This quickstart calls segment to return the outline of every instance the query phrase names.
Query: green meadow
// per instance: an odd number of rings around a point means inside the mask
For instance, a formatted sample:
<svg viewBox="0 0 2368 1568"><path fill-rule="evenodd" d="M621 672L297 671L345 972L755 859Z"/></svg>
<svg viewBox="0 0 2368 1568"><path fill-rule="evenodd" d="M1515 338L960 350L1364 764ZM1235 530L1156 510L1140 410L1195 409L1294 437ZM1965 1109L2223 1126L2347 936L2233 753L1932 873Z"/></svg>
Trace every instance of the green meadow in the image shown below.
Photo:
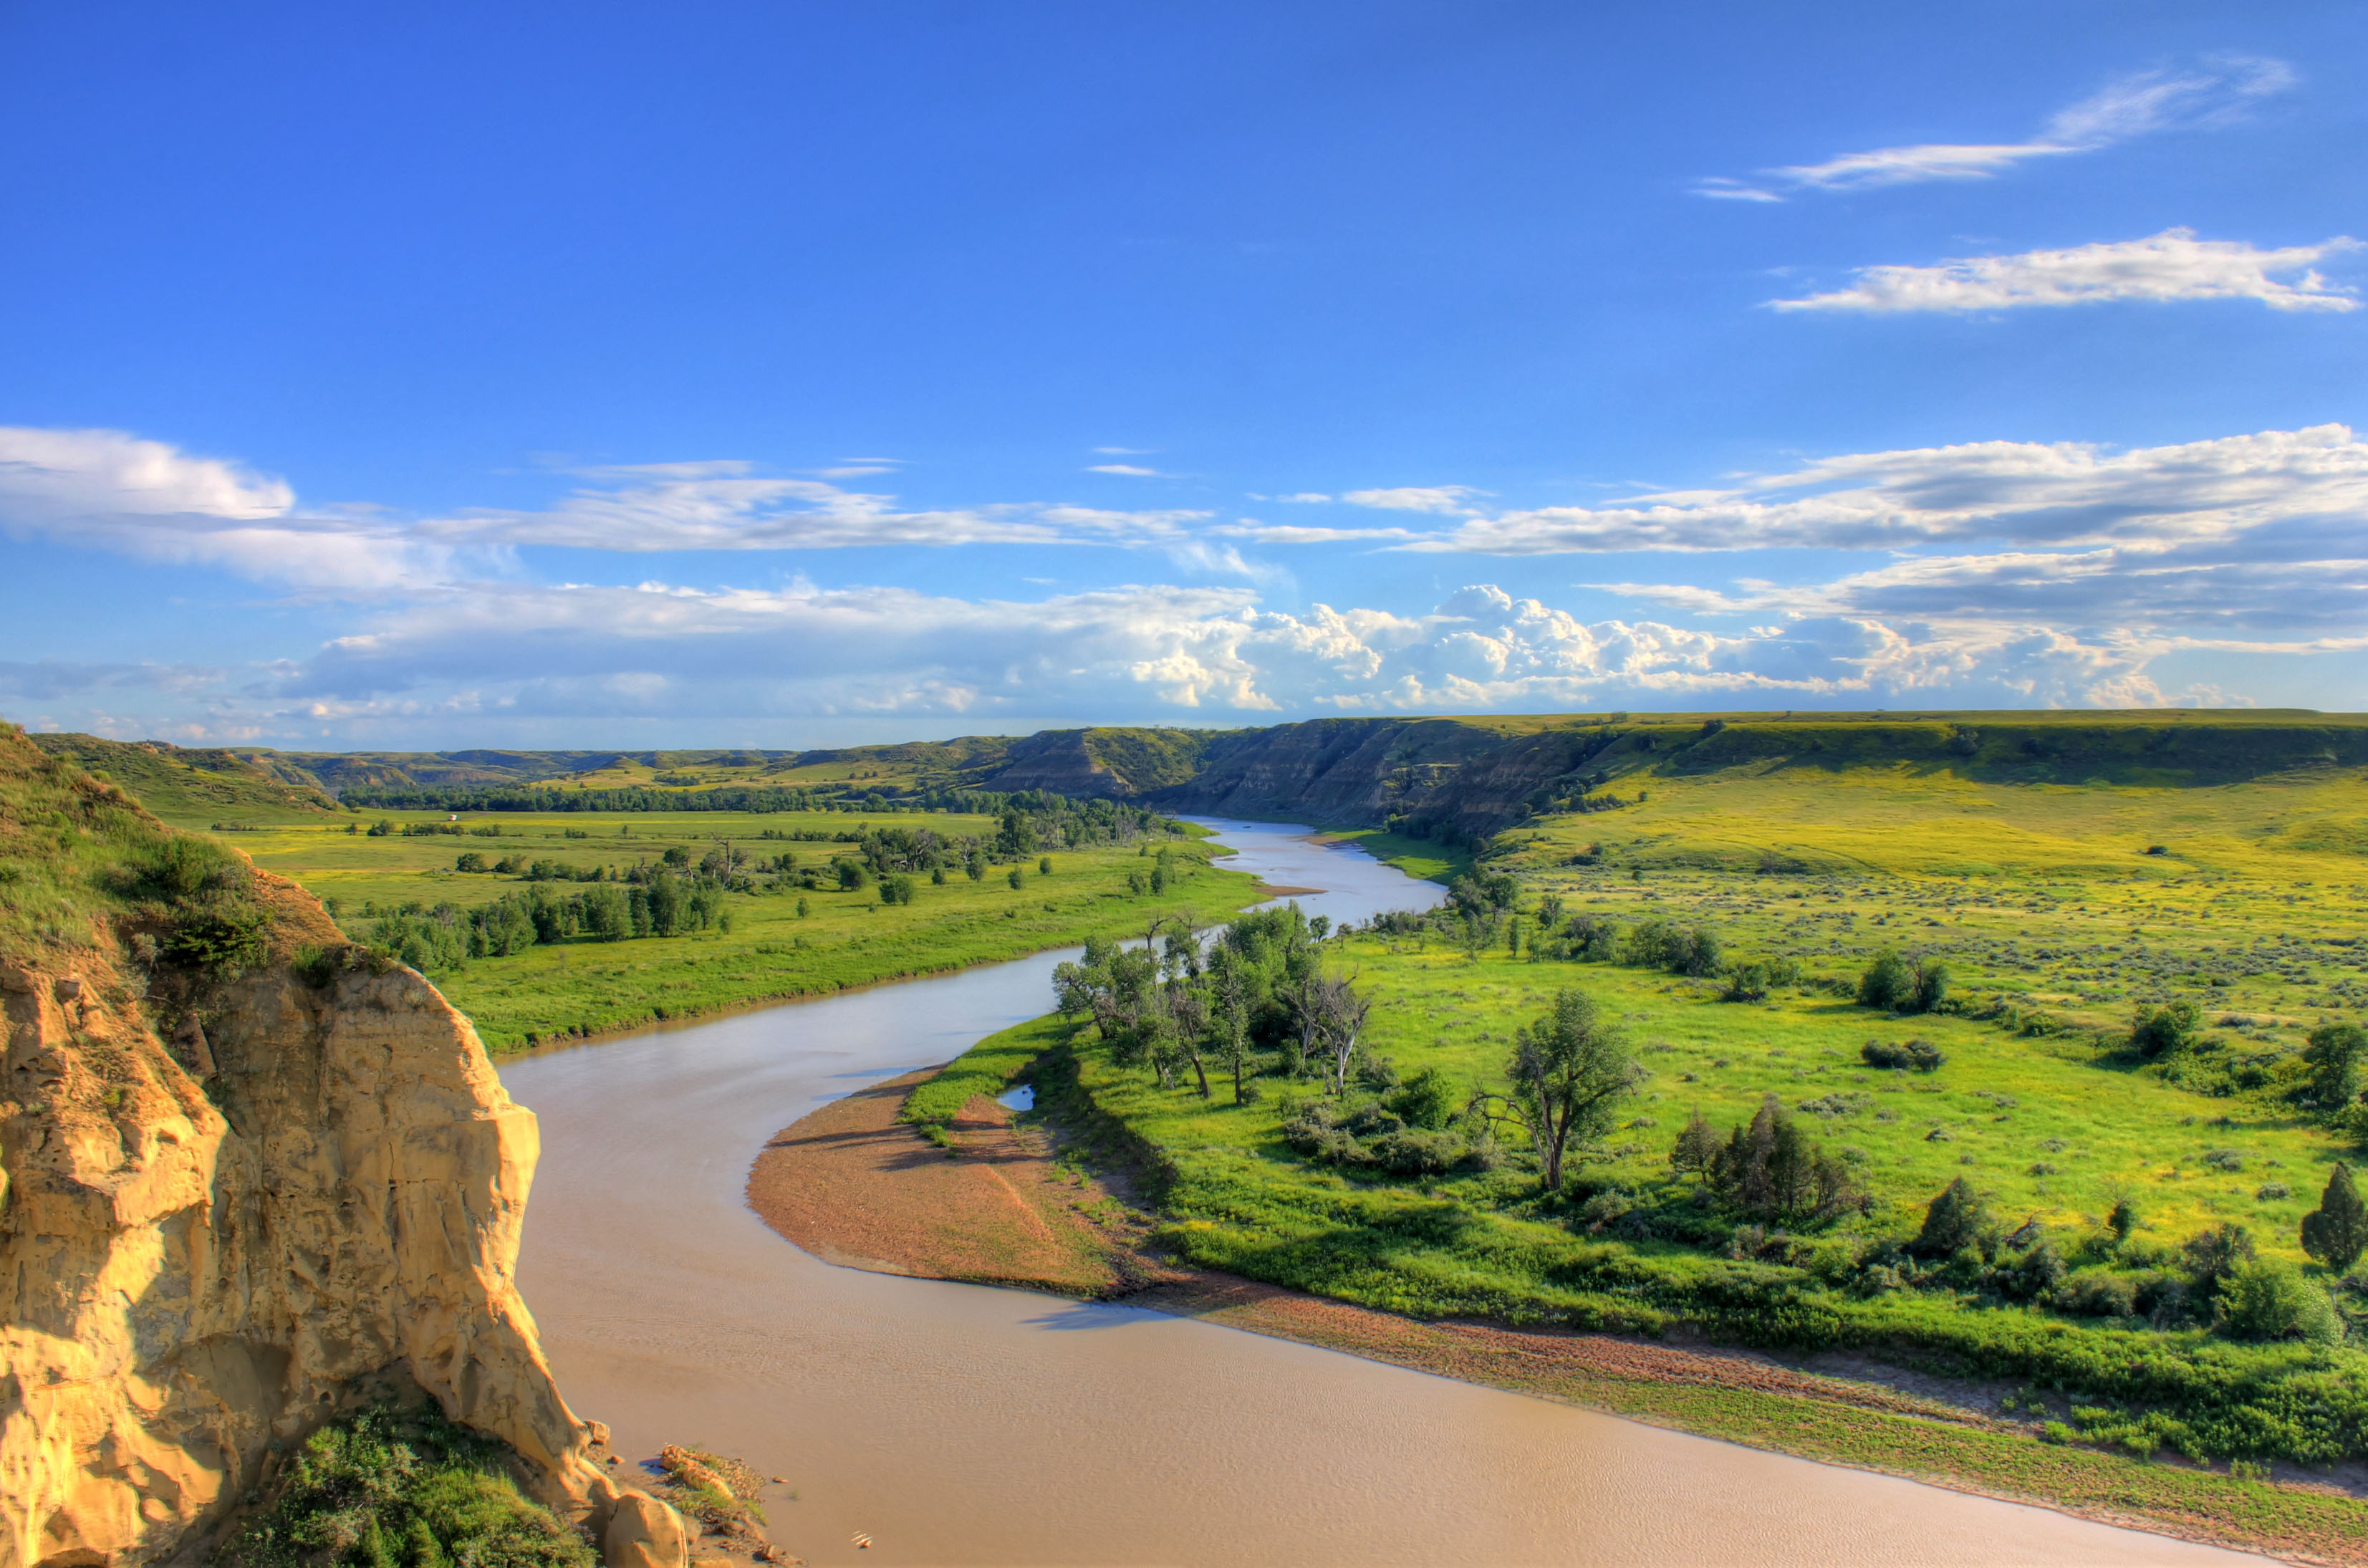
<svg viewBox="0 0 2368 1568"><path fill-rule="evenodd" d="M1461 1103L1506 1089L1515 1032L1575 987L1619 1029L1641 1073L1609 1129L1575 1154L1564 1191L1546 1193L1523 1138L1500 1124L1495 1159L1411 1176L1299 1153L1285 1126L1326 1090L1270 1058L1252 1105L1119 1063L1086 1024L1023 1069L1005 1040L980 1067L1033 1077L1054 1114L1074 1116L1152 1180L1167 1245L1189 1261L1410 1314L1662 1334L1682 1326L1725 1343L1868 1351L1924 1369L2021 1391L2013 1417L2059 1436L2211 1457L2327 1461L2368 1456L2368 1354L2342 1341L2368 1290L2305 1256L2298 1236L2337 1163L2361 1164L2357 1127L2297 1101L2309 1030L2361 1019L2368 1003L2368 787L2351 768L2190 786L1987 782L1929 766L1812 766L1766 758L1717 771L1626 771L1617 808L1537 817L1488 841L1471 869L1512 877L1512 906L1480 940L1448 918L1332 936L1323 963L1372 1000L1348 1106L1433 1068ZM1748 1224L1670 1159L1679 1131L1698 1112L1723 1141L1770 1098L1847 1175L1854 1199L1838 1215ZM2232 1225L2335 1307L2336 1335L2261 1339L2146 1305L2186 1268L2191 1239ZM1714 934L1722 961L1699 978L1616 960L1573 961L1552 937L1580 917L1631 930L1652 920ZM1982 1204L1986 1251L1941 1269L1903 1256L1936 1196L1963 1177ZM1856 982L1883 949L1949 971L1943 1005L1906 1016L1858 1005ZM2202 1024L2188 1047L2152 1061L2130 1046L2134 1016L2184 1002ZM2047 1289L2001 1294L2002 1270L2044 1244L2057 1270ZM1931 1072L1872 1066L1863 1051L1917 1042L1941 1059ZM1726 1000L1736 966L1754 962L1791 977L1751 1001ZM1404 865L1427 846L1403 838L1371 846Z"/></svg>
<svg viewBox="0 0 2368 1568"><path fill-rule="evenodd" d="M773 999L814 994L1011 958L1097 937L1139 934L1155 916L1187 913L1217 920L1258 898L1253 879L1213 863L1203 839L1163 835L1132 843L1049 849L1054 869L1045 875L1035 852L1018 862L1022 886L1009 886L1010 864L993 864L977 881L954 869L942 884L919 876L910 903L883 903L877 883L859 888L779 886L723 894L721 922L683 935L605 941L580 936L500 957L474 958L432 977L496 1052ZM662 865L670 849L692 864L724 848L765 860L788 854L803 868L825 867L851 846L794 835L858 832L866 826L925 828L943 837L994 836L995 817L910 812L871 818L838 812L481 812L450 823L445 812L389 812L244 829L222 835L263 869L292 879L323 900L349 936L367 941L382 917L447 906L464 914L545 885L566 892L572 881L455 869L461 858L547 863L571 876ZM1130 888L1161 846L1171 850L1176 880L1157 894ZM457 826L461 832L405 837L404 826ZM395 831L371 837L367 829L382 822Z"/></svg>

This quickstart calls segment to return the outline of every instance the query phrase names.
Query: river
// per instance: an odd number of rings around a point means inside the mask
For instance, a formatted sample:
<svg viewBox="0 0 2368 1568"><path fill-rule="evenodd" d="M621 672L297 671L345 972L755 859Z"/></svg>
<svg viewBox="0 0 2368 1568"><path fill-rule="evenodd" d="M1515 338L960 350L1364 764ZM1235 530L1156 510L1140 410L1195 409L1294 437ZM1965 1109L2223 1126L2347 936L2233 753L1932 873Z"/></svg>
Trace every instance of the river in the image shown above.
<svg viewBox="0 0 2368 1568"><path fill-rule="evenodd" d="M768 1500L774 1539L815 1564L1481 1563L2180 1564L2258 1560L1850 1470L1816 1465L1276 1339L1136 1309L833 1267L783 1241L746 1207L743 1184L764 1141L819 1104L884 1077L950 1059L984 1035L1048 1010L1054 952L1013 962L547 1051L507 1063L504 1082L540 1119L543 1151L526 1227L519 1278L561 1385L578 1413L609 1422L628 1455L685 1441L738 1456L797 1489ZM1435 903L1441 890L1291 828L1212 821L1247 868L1276 885L1324 888L1302 904L1338 920Z"/></svg>

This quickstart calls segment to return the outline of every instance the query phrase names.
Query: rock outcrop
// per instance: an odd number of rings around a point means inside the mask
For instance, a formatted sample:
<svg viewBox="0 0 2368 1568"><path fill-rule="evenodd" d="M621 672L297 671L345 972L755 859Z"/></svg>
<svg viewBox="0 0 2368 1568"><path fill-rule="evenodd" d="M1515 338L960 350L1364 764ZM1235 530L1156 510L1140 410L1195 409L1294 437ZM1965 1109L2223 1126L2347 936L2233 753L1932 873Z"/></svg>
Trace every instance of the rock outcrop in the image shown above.
<svg viewBox="0 0 2368 1568"><path fill-rule="evenodd" d="M276 959L212 988L167 1047L146 1021L136 968L102 945L0 966L6 1038L0 1082L0 1568L129 1568L165 1559L202 1561L240 1499L268 1486L283 1460L325 1417L371 1397L430 1395L454 1418L511 1445L529 1492L601 1537L625 1499L620 1560L637 1568L681 1568L684 1535L661 1503L620 1491L586 1454L587 1430L560 1397L513 1279L520 1227L539 1147L534 1116L508 1099L469 1022L413 971L323 960L344 944L315 902L290 884L257 875L258 894L272 906Z"/></svg>

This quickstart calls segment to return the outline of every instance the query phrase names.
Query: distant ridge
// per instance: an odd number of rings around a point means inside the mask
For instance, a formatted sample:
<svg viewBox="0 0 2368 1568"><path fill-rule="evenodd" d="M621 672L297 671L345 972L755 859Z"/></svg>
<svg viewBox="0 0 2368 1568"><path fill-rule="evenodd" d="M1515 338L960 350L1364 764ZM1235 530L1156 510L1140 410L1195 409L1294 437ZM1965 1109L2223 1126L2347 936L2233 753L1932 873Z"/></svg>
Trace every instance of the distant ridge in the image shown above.
<svg viewBox="0 0 2368 1568"><path fill-rule="evenodd" d="M1165 808L1374 827L1393 823L1475 838L1542 811L1613 804L1646 775L1723 769L1907 767L2017 784L2191 787L2368 765L2368 716L2294 710L1632 713L1323 719L1255 729L1090 728L817 750L716 749L311 753L115 742L74 733L31 736L43 749L109 773L160 809L185 816L220 808L312 812L423 789L459 807L470 793L589 790L795 789L821 801L890 802L929 792L1044 790L1074 796L1135 799Z"/></svg>

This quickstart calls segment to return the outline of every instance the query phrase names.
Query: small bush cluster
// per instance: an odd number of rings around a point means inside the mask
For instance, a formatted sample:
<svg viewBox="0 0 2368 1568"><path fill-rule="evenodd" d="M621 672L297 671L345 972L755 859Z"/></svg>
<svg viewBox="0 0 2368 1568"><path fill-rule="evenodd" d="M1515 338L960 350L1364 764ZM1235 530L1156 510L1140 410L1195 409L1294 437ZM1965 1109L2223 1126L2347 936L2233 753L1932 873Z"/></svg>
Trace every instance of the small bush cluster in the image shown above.
<svg viewBox="0 0 2368 1568"><path fill-rule="evenodd" d="M1861 1048L1861 1057L1868 1065L1887 1070L1911 1070L1929 1073L1936 1070L1945 1062L1945 1053L1921 1038L1904 1042L1868 1040Z"/></svg>
<svg viewBox="0 0 2368 1568"><path fill-rule="evenodd" d="M508 1452L499 1442L446 1420L432 1405L410 1410L382 1404L323 1426L308 1439L269 1508L234 1535L215 1559L219 1568L320 1568L328 1564L376 1568L593 1568L597 1560L587 1541L522 1494L503 1466Z"/></svg>
<svg viewBox="0 0 2368 1568"><path fill-rule="evenodd" d="M1402 1090L1396 1094L1345 1105L1322 1099L1283 1104L1282 1139L1294 1152L1314 1162L1408 1177L1490 1171L1502 1158L1484 1119L1456 1116L1439 1126L1426 1126L1415 1119L1436 1111L1436 1103L1423 1090Z"/></svg>

